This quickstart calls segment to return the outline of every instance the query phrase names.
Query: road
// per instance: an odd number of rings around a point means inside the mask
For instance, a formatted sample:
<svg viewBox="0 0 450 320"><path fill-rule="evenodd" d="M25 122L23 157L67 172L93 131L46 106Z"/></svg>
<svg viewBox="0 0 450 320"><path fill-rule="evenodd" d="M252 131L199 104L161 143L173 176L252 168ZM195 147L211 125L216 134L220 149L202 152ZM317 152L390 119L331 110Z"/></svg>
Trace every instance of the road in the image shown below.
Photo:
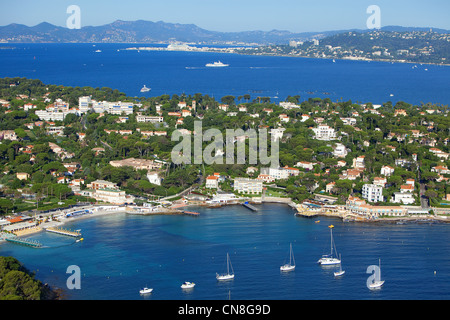
<svg viewBox="0 0 450 320"><path fill-rule="evenodd" d="M422 209L428 209L429 207L429 200L425 195L426 188L425 184L421 182L420 170L418 167L418 181L420 184L420 201Z"/></svg>

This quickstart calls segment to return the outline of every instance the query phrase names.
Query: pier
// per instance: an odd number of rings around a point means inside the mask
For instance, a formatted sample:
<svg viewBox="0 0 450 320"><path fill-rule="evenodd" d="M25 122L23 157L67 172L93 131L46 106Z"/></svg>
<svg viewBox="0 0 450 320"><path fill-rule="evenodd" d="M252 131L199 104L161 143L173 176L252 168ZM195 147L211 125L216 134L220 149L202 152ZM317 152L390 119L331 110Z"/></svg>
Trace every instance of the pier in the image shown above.
<svg viewBox="0 0 450 320"><path fill-rule="evenodd" d="M81 233L77 231L73 231L60 228L53 227L49 227L44 230L58 234L74 237L80 237L81 235Z"/></svg>
<svg viewBox="0 0 450 320"><path fill-rule="evenodd" d="M8 237L10 238L6 238L6 241L31 247L38 248L42 247L42 244L37 241L29 239L25 239L17 237Z"/></svg>
<svg viewBox="0 0 450 320"><path fill-rule="evenodd" d="M186 211L182 211L183 214L195 216L199 216L200 214L197 212Z"/></svg>
<svg viewBox="0 0 450 320"><path fill-rule="evenodd" d="M243 203L242 205L247 208L253 211L258 211L258 209L250 204L246 202L247 203Z"/></svg>

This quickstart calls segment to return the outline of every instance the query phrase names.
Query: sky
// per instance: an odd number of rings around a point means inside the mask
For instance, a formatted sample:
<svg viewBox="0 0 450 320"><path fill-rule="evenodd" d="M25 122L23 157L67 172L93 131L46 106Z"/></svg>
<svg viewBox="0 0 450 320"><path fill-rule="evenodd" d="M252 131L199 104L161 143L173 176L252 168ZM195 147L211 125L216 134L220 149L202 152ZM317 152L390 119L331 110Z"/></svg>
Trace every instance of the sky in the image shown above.
<svg viewBox="0 0 450 320"><path fill-rule="evenodd" d="M367 29L366 23L371 14L366 12L369 5L376 5L380 8L381 26L393 25L411 27L428 27L450 29L450 0L444 0L254 0L129 0L125 1L113 0L16 0L12 1L0 0L0 26L17 23L33 26L43 22L65 27L68 17L67 8L72 4L80 7L81 27L105 25L118 20L132 21L136 20L159 21L186 24L194 24L207 30L227 32L260 30L269 31L274 29L295 32L316 32L334 30L342 30L355 28Z"/></svg>

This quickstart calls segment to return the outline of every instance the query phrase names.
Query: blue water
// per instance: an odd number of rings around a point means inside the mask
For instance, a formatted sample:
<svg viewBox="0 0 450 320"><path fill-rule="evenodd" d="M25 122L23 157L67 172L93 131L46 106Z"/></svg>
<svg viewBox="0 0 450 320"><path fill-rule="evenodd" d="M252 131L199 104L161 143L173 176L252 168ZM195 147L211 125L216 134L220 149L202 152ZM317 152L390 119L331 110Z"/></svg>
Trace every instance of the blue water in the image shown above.
<svg viewBox="0 0 450 320"><path fill-rule="evenodd" d="M269 299L450 299L450 254L448 224L382 224L343 223L339 219L321 218L320 224L311 219L295 217L291 208L279 205L263 205L257 214L238 206L217 209L198 208L202 216L135 216L120 214L76 221L66 227L82 230L85 241L77 243L71 238L44 232L30 237L43 243L47 248L35 249L9 243L0 245L0 254L17 257L43 281L64 289L69 275L66 271L69 265L78 265L81 269L81 290L65 290L68 299L142 299L138 292L144 285L156 289L147 299L162 300L175 299ZM45 83L72 86L111 87L132 96L158 96L162 94L202 93L219 98L226 95L270 96L275 103L297 93L304 99L316 97L378 103L401 100L416 104L423 102L450 104L450 67L425 65L412 69L412 65L396 63L338 61L281 57L271 57L208 53L123 51L116 50L136 45L114 44L99 44L94 47L90 44L1 44L15 49L0 49L0 77L23 77L40 79ZM322 268L315 263L329 248L329 226L331 222L335 226L334 233L338 251L342 254L345 276L336 280L333 275L334 268ZM381 290L373 292L366 288L367 267L377 263L381 258L382 278L387 281ZM236 274L235 280L227 283L217 283L214 274L223 272L228 251ZM297 265L296 271L282 275L278 269L288 259L289 243L292 243ZM204 64L219 60L231 65L227 68L205 68ZM197 285L192 291L183 292L179 286L185 281L194 281ZM144 84L152 88L151 92L142 95L139 91Z"/></svg>
<svg viewBox="0 0 450 320"><path fill-rule="evenodd" d="M437 300L450 298L450 254L448 225L411 223L402 225L390 224L344 223L340 219L320 217L320 224L313 219L294 216L293 210L285 205L266 204L256 206L261 210L253 212L241 206L233 206L213 209L194 208L202 214L198 217L186 216L136 216L118 213L113 215L74 221L65 227L73 229L81 229L85 240L76 244L72 238L43 232L30 237L43 243L46 248L36 249L9 243L0 245L0 255L11 255L19 259L43 281L66 289L67 269L68 265L78 265L81 270L81 290L66 290L67 299L112 299L190 300L263 299L276 300L311 299L316 300L331 299L362 300L370 299ZM342 254L342 265L346 273L342 278L334 278L335 267L322 267L316 263L320 256L329 252L330 241L329 224L335 225L333 233L338 252ZM386 281L381 290L371 291L366 286L368 265L378 265L381 258L381 278ZM233 281L221 283L216 281L215 274L225 272L227 251L236 275ZM296 270L286 274L280 273L279 267L289 259L289 243L293 246L296 263ZM196 287L187 293L179 287L183 281L195 281ZM154 293L142 298L138 291L145 286L154 287Z"/></svg>
<svg viewBox="0 0 450 320"><path fill-rule="evenodd" d="M450 104L450 66L418 65L414 70L412 64L355 61L319 59L284 57L252 56L216 53L150 51L126 51L118 49L141 46L136 44L87 44L1 44L0 48L14 48L0 50L0 77L12 77L16 76L39 79L45 83L72 86L108 87L122 91L131 96L159 96L163 94L207 94L218 99L226 95L240 96L249 93L252 99L262 96L271 97L273 102L283 101L288 95L300 95L302 101L312 97L329 98L333 101L342 100L364 103L369 102L381 104L387 101L404 101L415 104L430 102L444 104ZM205 64L218 60L231 65L226 68L206 68ZM141 95L140 90L144 84L153 89L149 92ZM99 48L102 53L94 53Z"/></svg>

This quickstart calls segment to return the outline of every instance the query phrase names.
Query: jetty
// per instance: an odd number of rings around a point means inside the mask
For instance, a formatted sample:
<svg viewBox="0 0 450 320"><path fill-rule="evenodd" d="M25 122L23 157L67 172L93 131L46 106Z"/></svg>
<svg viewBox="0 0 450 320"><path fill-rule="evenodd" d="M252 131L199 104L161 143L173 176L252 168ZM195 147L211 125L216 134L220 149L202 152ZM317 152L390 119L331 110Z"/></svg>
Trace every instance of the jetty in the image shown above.
<svg viewBox="0 0 450 320"><path fill-rule="evenodd" d="M42 247L42 244L37 241L29 239L25 239L18 237L8 237L10 238L6 238L6 241L31 247L38 248Z"/></svg>
<svg viewBox="0 0 450 320"><path fill-rule="evenodd" d="M186 215L199 216L200 214L201 213L189 211L182 211L182 213Z"/></svg>
<svg viewBox="0 0 450 320"><path fill-rule="evenodd" d="M50 227L45 229L47 231L58 234L63 235L74 237L80 237L81 235L81 233L77 231L68 230L61 228L54 227Z"/></svg>
<svg viewBox="0 0 450 320"><path fill-rule="evenodd" d="M258 211L258 209L250 204L246 202L242 204L243 206L253 211Z"/></svg>

